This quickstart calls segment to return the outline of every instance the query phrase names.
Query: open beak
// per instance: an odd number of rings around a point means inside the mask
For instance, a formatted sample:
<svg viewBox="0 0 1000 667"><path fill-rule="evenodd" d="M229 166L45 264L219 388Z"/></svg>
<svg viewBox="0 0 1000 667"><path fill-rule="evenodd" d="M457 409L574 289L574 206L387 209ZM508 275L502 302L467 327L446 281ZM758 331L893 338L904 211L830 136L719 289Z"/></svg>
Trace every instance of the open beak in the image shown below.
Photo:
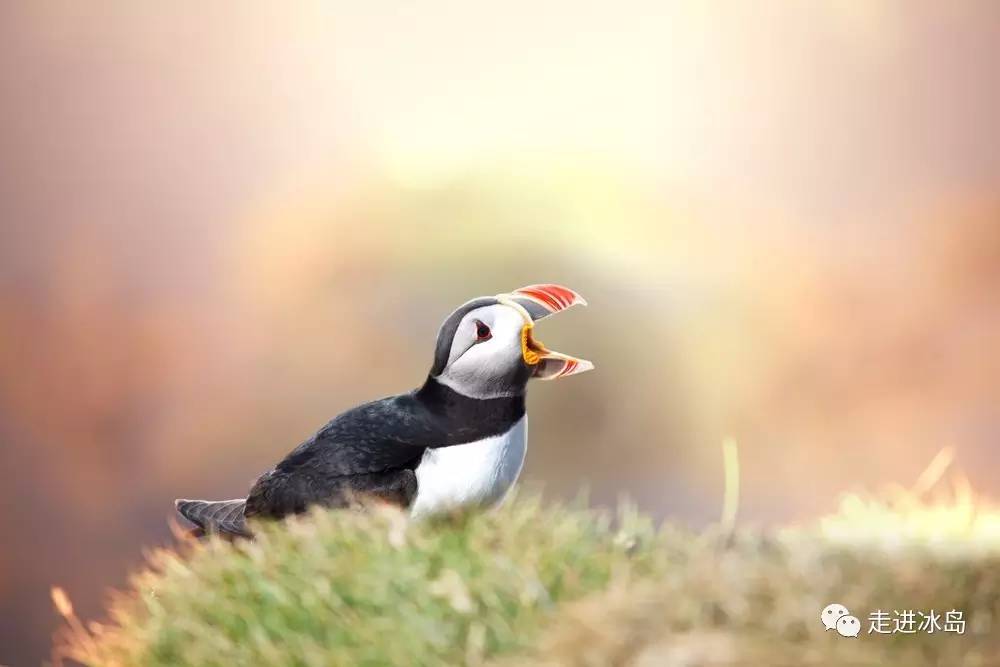
<svg viewBox="0 0 1000 667"><path fill-rule="evenodd" d="M524 287L507 294L497 296L498 300L519 310L526 321L521 333L522 354L525 362L533 368L532 377L544 380L549 380L581 373L595 368L592 362L548 349L534 337L534 323L543 318L576 305L587 305L585 300L573 290L559 285L549 284L541 284Z"/></svg>

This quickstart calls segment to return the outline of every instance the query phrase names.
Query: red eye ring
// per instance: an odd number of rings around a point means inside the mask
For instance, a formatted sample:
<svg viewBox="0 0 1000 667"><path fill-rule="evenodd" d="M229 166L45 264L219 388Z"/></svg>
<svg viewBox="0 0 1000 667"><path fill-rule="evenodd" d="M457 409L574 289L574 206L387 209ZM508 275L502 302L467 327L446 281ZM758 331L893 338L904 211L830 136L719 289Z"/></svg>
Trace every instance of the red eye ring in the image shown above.
<svg viewBox="0 0 1000 667"><path fill-rule="evenodd" d="M481 321L477 319L475 321L477 338L477 342L488 340L492 337L491 331L489 327Z"/></svg>

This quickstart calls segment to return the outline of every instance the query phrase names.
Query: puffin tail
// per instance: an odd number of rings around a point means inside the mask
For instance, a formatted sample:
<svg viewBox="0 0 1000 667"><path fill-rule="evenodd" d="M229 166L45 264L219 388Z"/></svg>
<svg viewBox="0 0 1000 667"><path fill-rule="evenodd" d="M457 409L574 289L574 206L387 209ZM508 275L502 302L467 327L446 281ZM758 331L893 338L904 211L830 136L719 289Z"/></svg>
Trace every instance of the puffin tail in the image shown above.
<svg viewBox="0 0 1000 667"><path fill-rule="evenodd" d="M246 499L239 499L216 501L177 499L175 503L176 510L186 519L197 526L192 532L193 536L199 537L209 534L218 534L229 537L239 537L250 538L252 534L247 527L245 513Z"/></svg>

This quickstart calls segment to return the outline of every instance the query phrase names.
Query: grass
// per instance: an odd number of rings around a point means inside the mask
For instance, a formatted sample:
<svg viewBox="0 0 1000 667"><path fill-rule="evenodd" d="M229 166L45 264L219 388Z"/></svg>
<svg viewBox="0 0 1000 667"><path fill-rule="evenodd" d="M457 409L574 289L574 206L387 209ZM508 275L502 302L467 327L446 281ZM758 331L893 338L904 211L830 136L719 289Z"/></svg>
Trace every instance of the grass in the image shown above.
<svg viewBox="0 0 1000 667"><path fill-rule="evenodd" d="M56 653L87 665L583 665L902 665L951 667L1000 664L1000 541L996 540L999 512L961 489L943 496L929 494L930 487L869 498L846 496L838 513L809 525L766 533L745 529L690 532L667 525L659 529L629 508L613 516L575 506L545 505L535 496L523 496L492 512L412 525L399 512L318 512L283 524L262 526L258 541L231 544L215 540L151 554L150 568L134 577L131 592L119 594L111 605L109 623L84 629L64 595L56 601L69 625ZM868 635L868 614L875 610L964 611L965 633ZM830 601L845 604L863 623L862 637L851 640L823 630L818 615Z"/></svg>
<svg viewBox="0 0 1000 667"><path fill-rule="evenodd" d="M257 541L231 544L216 540L185 547L183 554L160 550L150 558L150 569L134 577L132 594L121 596L111 605L112 623L83 632L79 625L60 652L87 665L449 665L470 663L529 649L539 635L542 622L562 604L608 588L611 582L647 578L664 569L660 541L651 524L631 512L621 512L614 522L609 515L560 507L543 507L537 498L524 498L493 514L457 517L436 523L410 524L400 512L315 512L304 518L261 527Z"/></svg>

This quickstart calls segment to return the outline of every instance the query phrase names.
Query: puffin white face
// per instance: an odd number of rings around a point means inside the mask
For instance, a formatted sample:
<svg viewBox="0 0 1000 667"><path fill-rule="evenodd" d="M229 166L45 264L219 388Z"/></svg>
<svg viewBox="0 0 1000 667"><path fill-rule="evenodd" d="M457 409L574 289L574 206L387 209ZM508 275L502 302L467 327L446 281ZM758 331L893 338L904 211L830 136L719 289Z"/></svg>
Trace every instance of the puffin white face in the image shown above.
<svg viewBox="0 0 1000 667"><path fill-rule="evenodd" d="M523 375L522 384L530 374L524 370L521 340L521 333L526 324L522 315L512 307L500 303L474 309L463 316L454 335L445 369L437 379L464 395L480 398L508 395L512 393L512 384L517 384L518 375Z"/></svg>
<svg viewBox="0 0 1000 667"><path fill-rule="evenodd" d="M585 302L579 295L565 287L547 284L528 286L507 294L475 299L461 306L445 321L439 334L432 376L445 385L464 395L476 398L488 398L521 394L530 378L551 379L572 375L594 368L591 362L549 350L533 337L534 323L551 314Z"/></svg>

